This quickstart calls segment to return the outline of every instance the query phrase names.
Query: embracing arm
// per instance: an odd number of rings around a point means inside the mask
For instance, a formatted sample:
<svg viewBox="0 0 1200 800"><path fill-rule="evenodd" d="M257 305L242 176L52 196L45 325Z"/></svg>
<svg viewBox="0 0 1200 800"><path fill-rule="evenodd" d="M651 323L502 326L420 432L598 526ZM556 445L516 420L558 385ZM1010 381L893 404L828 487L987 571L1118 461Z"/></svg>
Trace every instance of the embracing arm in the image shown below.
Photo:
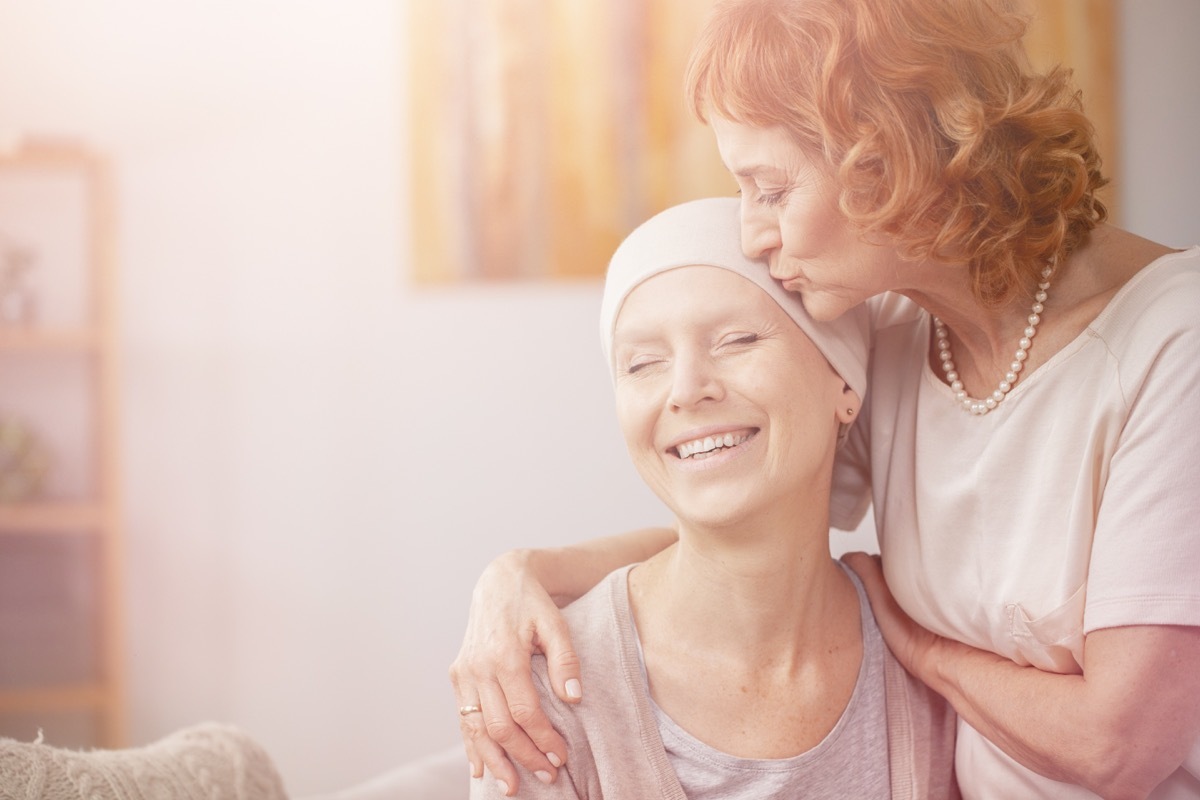
<svg viewBox="0 0 1200 800"><path fill-rule="evenodd" d="M1096 631L1085 638L1084 675L1060 675L1017 665L999 656L942 638L921 660L919 676L944 695L969 724L1020 762L1051 778L1081 785L1107 798L1144 797L1182 764L1200 730L1200 627L1133 626Z"/></svg>
<svg viewBox="0 0 1200 800"><path fill-rule="evenodd" d="M579 598L614 570L626 565L646 560L677 540L677 532L668 528L649 528L587 541L563 547L523 551L525 563L532 577L537 580L560 608ZM556 690L560 688L556 680Z"/></svg>
<svg viewBox="0 0 1200 800"><path fill-rule="evenodd" d="M509 795L517 790L518 776L507 754L543 781L552 783L567 754L566 745L541 709L532 679L530 659L534 652L544 652L554 692L565 702L579 702L582 696L579 661L573 649L568 629L557 607L579 597L615 568L646 559L672 543L677 536L672 529L646 529L559 548L511 551L496 558L485 569L475 587L464 642L449 672L459 706L480 706L483 711L459 717L472 775L482 776L484 764L496 779L505 783Z"/></svg>
<svg viewBox="0 0 1200 800"><path fill-rule="evenodd" d="M946 698L971 726L1027 768L1056 780L1080 785L1106 798L1143 798L1181 765L1200 732L1200 628L1179 626L1133 626L1102 629L1089 634L1085 639L1083 675L1061 675L1018 665L998 655L941 637L918 626L898 607L885 585L877 560L861 553L845 558L863 578L880 628L897 658L913 674Z"/></svg>

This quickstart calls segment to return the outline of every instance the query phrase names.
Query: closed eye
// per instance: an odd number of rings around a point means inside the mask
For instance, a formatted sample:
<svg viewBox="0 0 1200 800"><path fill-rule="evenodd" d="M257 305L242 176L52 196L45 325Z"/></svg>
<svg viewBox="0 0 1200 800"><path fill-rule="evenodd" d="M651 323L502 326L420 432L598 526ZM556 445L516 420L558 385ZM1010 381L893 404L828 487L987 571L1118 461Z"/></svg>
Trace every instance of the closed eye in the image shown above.
<svg viewBox="0 0 1200 800"><path fill-rule="evenodd" d="M781 190L767 194L763 194L761 190L756 189L754 199L757 204L769 207L777 206L782 202L787 190ZM744 197L744 191L739 187L735 194L740 198Z"/></svg>
<svg viewBox="0 0 1200 800"><path fill-rule="evenodd" d="M783 199L785 194L784 190L770 194L760 194L757 198L757 202L761 205L771 207L779 205Z"/></svg>
<svg viewBox="0 0 1200 800"><path fill-rule="evenodd" d="M627 366L624 371L626 375L633 375L647 368L662 362L655 360L650 360L648 359L632 363Z"/></svg>

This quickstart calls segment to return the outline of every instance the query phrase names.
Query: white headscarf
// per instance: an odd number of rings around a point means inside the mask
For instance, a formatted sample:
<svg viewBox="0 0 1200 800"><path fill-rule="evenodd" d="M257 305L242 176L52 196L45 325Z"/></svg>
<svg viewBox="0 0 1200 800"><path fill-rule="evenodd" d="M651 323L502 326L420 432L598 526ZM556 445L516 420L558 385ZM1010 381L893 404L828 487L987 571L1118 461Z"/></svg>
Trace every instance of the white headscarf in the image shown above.
<svg viewBox="0 0 1200 800"><path fill-rule="evenodd" d="M642 224L623 241L614 254L608 267L600 317L600 331L605 356L611 374L615 369L612 348L615 323L625 299L635 287L652 276L676 268L688 266L711 266L726 269L747 278L769 294L806 334L848 386L861 398L865 398L870 335L868 310L861 305L828 322L815 322L806 312L799 296L786 290L770 276L766 261L748 259L741 249L739 200L731 196L690 201L665 210Z"/></svg>

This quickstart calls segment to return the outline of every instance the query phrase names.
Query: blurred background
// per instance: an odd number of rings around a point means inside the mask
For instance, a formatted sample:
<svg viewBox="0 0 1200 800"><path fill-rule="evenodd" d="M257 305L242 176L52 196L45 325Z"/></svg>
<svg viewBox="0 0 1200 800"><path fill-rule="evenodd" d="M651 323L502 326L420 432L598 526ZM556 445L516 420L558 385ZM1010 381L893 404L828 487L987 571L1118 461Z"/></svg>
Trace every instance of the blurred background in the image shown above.
<svg viewBox="0 0 1200 800"><path fill-rule="evenodd" d="M595 332L604 250L644 216L673 201L722 190L708 132L685 121L674 57L619 74L592 60L563 103L603 77L597 107L623 108L638 75L654 76L671 115L624 126L578 119L563 151L591 160L592 124L641 130L661 159L629 163L629 141L611 148L630 175L653 176L644 193L610 180L621 205L566 269L561 238L509 275L473 268L497 248L519 249L531 235L463 242L493 217L456 195L469 172L445 122L476 112L478 131L503 130L509 104L444 107L456 52L510 52L469 17L505 8L513 31L551 7L544 2L425 4L424 0L105 0L0 0L0 154L39 146L49 169L0 168L0 264L9 282L0 346L0 458L43 475L36 494L15 492L0 509L0 734L31 740L42 727L53 744L143 744L191 723L213 719L239 724L265 744L295 795L335 790L458 741L457 720L446 671L458 648L472 586L484 563L506 548L562 543L668 520L625 459ZM1200 242L1194 187L1200 184L1200 50L1200 4L1193 0L1044 0L1070 10L1058 38L1098 65L1116 181L1112 195L1123 227L1176 247ZM533 157L527 150L475 167L506 178L485 185L496 208L515 202L582 226L591 189L586 177L564 178L575 194L521 194ZM657 1L671 44L640 43L642 53L684 53L700 3ZM92 666L113 679L99 693L27 699L38 683L80 683ZM870 528L834 537L834 551L874 546ZM112 300L113 315L88 322L93 291ZM475 61L475 92L487 99L488 64ZM1106 10L1112 26L1099 40L1085 27ZM79 147L99 155L108 172L74 155ZM87 271L95 263L115 266L115 280ZM97 723L95 709L116 711L114 723ZM582 42L596 27L574 19ZM39 338L21 328L68 331Z"/></svg>

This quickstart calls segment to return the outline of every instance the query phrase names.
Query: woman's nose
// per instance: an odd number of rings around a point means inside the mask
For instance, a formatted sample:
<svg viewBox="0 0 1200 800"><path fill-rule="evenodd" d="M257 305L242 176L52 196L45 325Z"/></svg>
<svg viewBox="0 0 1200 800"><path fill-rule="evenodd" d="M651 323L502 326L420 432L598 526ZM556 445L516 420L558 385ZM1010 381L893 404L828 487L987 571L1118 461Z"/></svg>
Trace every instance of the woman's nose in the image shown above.
<svg viewBox="0 0 1200 800"><path fill-rule="evenodd" d="M763 259L768 257L770 253L780 247L780 240L778 223L770 209L766 209L755 206L749 199L743 198L741 206L741 240L744 253L750 259Z"/></svg>
<svg viewBox="0 0 1200 800"><path fill-rule="evenodd" d="M723 386L711 357L695 357L677 360L673 373L669 404L675 408L687 408L708 400L721 400L724 395Z"/></svg>

